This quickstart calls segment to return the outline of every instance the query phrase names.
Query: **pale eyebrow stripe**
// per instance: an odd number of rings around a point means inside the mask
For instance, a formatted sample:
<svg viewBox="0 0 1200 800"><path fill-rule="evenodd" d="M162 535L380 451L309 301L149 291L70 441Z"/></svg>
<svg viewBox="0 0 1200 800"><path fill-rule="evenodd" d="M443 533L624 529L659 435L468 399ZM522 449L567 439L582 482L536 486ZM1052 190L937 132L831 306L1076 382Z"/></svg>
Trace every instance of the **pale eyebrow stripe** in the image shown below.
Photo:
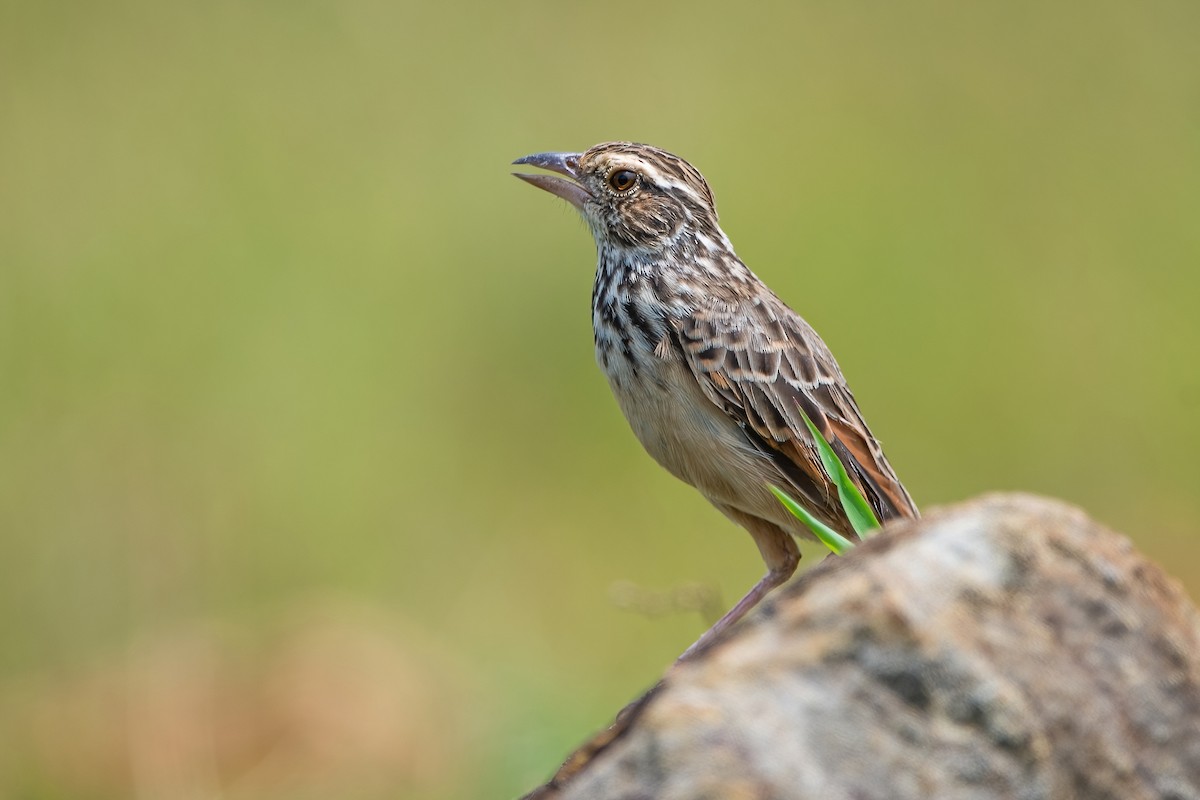
<svg viewBox="0 0 1200 800"><path fill-rule="evenodd" d="M666 174L651 164L643 163L640 168L647 178L656 185L666 188L681 191L694 198L698 201L703 201L704 199L691 184Z"/></svg>

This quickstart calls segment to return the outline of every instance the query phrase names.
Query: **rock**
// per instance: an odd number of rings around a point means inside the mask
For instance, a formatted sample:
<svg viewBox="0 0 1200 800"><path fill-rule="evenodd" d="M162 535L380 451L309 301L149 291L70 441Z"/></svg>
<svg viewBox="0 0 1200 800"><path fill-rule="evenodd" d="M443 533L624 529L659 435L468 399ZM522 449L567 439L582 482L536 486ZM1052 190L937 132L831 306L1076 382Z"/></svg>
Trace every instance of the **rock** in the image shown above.
<svg viewBox="0 0 1200 800"><path fill-rule="evenodd" d="M1060 502L1023 495L992 495L892 525L844 558L831 558L776 594L770 602L708 650L670 670L660 684L625 710L611 727L573 755L551 782L526 797L546 800L838 799L869 800L1110 798L1200 800L1200 616L1179 586L1120 537Z"/></svg>

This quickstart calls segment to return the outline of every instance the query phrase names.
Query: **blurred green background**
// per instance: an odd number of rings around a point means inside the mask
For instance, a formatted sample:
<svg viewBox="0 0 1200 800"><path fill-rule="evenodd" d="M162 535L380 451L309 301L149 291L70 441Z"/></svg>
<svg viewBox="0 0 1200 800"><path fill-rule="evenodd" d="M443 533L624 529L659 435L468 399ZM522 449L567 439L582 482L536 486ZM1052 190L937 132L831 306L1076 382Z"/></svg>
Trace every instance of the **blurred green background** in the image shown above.
<svg viewBox="0 0 1200 800"><path fill-rule="evenodd" d="M545 778L563 756L655 678L706 625L699 612L649 613L674 588L700 585L731 603L763 570L751 540L640 452L592 360L589 301L594 245L570 207L508 177L513 157L620 138L651 142L684 155L708 176L739 255L825 335L913 497L925 508L1004 488L1064 497L1121 531L1200 595L1200 461L1200 5L1191 2L781 3L734 8L725 2L439 4L345 0L80 3L48 1L0 4L0 796L17 798L222 797L512 797Z"/></svg>

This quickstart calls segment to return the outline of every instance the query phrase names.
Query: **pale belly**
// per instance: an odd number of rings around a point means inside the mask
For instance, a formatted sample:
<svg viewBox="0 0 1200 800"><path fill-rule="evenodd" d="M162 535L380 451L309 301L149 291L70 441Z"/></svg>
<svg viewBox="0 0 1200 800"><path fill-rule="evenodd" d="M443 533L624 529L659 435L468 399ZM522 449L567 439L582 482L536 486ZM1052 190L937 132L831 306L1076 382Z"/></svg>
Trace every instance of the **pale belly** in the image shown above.
<svg viewBox="0 0 1200 800"><path fill-rule="evenodd" d="M769 492L767 484L781 485L783 481L773 464L748 441L739 427L701 392L690 372L681 364L652 358L640 361L637 379L620 359L614 360L606 374L618 404L645 450L661 465L678 478L696 488L718 507L727 506L776 523L788 530L797 522L787 514Z"/></svg>

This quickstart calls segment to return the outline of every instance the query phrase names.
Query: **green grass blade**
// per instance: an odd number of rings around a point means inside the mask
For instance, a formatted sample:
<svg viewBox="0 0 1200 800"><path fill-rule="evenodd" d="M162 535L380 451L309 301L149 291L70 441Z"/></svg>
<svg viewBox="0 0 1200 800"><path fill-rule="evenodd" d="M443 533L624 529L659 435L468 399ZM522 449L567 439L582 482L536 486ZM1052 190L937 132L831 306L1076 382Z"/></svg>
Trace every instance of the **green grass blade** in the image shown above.
<svg viewBox="0 0 1200 800"><path fill-rule="evenodd" d="M844 466L822 434L799 404L796 405L816 443L820 458L826 473L837 487L840 502L854 530L860 537L865 538L881 525L870 506L849 476Z"/></svg>
<svg viewBox="0 0 1200 800"><path fill-rule="evenodd" d="M768 485L771 491L788 511L807 525L817 538L831 551L836 555L840 555L854 547L854 543L816 519L810 512L787 494L774 485Z"/></svg>

